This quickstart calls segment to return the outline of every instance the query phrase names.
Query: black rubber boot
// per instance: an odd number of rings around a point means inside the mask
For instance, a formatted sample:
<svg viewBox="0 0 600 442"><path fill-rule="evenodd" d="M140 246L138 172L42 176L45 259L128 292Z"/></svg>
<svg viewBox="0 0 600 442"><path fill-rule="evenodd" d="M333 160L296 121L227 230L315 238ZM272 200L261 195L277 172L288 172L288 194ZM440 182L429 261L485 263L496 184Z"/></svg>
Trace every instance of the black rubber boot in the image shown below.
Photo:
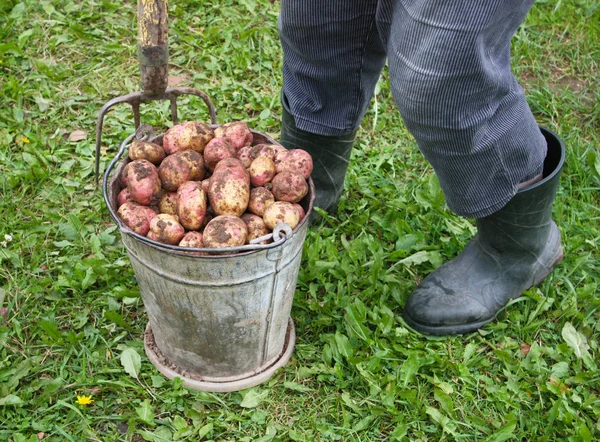
<svg viewBox="0 0 600 442"><path fill-rule="evenodd" d="M314 182L316 197L314 205L329 212L335 211L344 187L344 180L350 157L352 147L355 137L355 133L339 136L326 136L310 133L297 128L293 117L283 106L282 124L280 141L283 146L289 149L300 148L310 153L313 159L314 168L312 174L312 178Z"/></svg>
<svg viewBox="0 0 600 442"><path fill-rule="evenodd" d="M545 160L542 180L518 192L506 206L490 216L476 220L478 233L466 246L459 256L443 265L425 278L410 296L405 306L403 316L408 325L422 333L436 335L462 334L474 331L493 320L510 299L520 297L523 291L542 282L563 258L560 233L552 218L552 207L558 187L560 173L564 163L565 153L564 145L557 135L546 129L541 129L548 145L548 152Z"/></svg>

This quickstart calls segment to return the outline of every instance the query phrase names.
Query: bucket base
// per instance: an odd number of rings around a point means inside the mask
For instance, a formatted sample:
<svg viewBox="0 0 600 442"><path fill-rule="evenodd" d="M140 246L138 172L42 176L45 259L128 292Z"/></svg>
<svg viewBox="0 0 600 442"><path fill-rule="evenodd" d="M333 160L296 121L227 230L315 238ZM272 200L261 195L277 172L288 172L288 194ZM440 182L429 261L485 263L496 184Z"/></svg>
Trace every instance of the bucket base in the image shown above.
<svg viewBox="0 0 600 442"><path fill-rule="evenodd" d="M183 386L189 389L210 392L230 392L243 390L260 384L265 382L272 377L276 370L284 366L289 360L294 350L295 338L295 328L292 320L290 317L288 324L284 346L280 357L272 364L261 372L245 377L238 379L221 382L205 381L198 379L200 376L193 377L189 374L179 370L176 366L168 362L155 344L152 330L148 322L144 336L144 344L145 352L151 363L166 377L171 380L179 376L183 381Z"/></svg>

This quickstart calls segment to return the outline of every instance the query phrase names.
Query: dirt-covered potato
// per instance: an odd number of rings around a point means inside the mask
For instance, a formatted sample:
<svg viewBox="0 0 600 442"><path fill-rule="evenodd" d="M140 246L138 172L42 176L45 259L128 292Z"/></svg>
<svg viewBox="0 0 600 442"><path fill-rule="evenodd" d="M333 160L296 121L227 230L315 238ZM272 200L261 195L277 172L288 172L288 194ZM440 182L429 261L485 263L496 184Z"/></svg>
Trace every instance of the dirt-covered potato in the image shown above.
<svg viewBox="0 0 600 442"><path fill-rule="evenodd" d="M250 193L250 177L240 161L235 158L226 158L218 163L213 174L210 179L208 196L210 204L216 215L231 215L240 216L247 210Z"/></svg>
<svg viewBox="0 0 600 442"><path fill-rule="evenodd" d="M159 178L158 169L150 162L142 159L133 161L128 165L127 187L133 200L138 203L144 205L150 205L157 204L162 192L161 182Z"/></svg>
<svg viewBox="0 0 600 442"><path fill-rule="evenodd" d="M129 167L131 163L127 163L123 168L119 177L119 183L121 188L126 188L127 186L129 174Z"/></svg>
<svg viewBox="0 0 600 442"><path fill-rule="evenodd" d="M204 151L204 159L206 167L213 172L218 162L226 158L236 158L236 150L227 139L220 137L215 137L207 145Z"/></svg>
<svg viewBox="0 0 600 442"><path fill-rule="evenodd" d="M237 151L245 146L251 146L253 139L252 133L245 122L232 122L219 127L215 131L215 136L220 137L227 138L229 141Z"/></svg>
<svg viewBox="0 0 600 442"><path fill-rule="evenodd" d="M150 239L166 244L173 245L177 245L185 235L185 229L178 221L177 216L166 214L157 214L150 222L150 228L147 237Z"/></svg>
<svg viewBox="0 0 600 442"><path fill-rule="evenodd" d="M191 170L188 164L182 156L177 154L173 154L165 158L159 166L158 171L162 186L167 191L172 192L177 190L179 186L191 179Z"/></svg>
<svg viewBox="0 0 600 442"><path fill-rule="evenodd" d="M246 146L238 150L236 157L238 159L241 161L245 168L249 168L251 164L253 159L251 156L251 154L253 146Z"/></svg>
<svg viewBox="0 0 600 442"><path fill-rule="evenodd" d="M150 228L150 222L158 213L150 207L141 205L134 202L127 201L121 205L118 210L118 215L125 225L134 232L146 236Z"/></svg>
<svg viewBox="0 0 600 442"><path fill-rule="evenodd" d="M280 201L277 201L267 207L263 216L264 224L271 230L273 230L277 224L283 222L289 225L293 229L297 226L300 220L299 212L292 203Z"/></svg>
<svg viewBox="0 0 600 442"><path fill-rule="evenodd" d="M202 188L201 182L195 181L189 181L182 184L177 191L177 213L181 224L188 230L198 230L202 225L206 213L207 207L206 196Z"/></svg>
<svg viewBox="0 0 600 442"><path fill-rule="evenodd" d="M240 217L246 224L248 230L248 234L246 242L249 243L254 239L267 235L271 232L269 230L266 226L263 219L259 216L249 213L245 213ZM265 244L269 242L268 240L260 242L261 244Z"/></svg>
<svg viewBox="0 0 600 442"><path fill-rule="evenodd" d="M300 204L296 203L295 202L294 207L299 211L300 221L306 216L306 213L304 209Z"/></svg>
<svg viewBox="0 0 600 442"><path fill-rule="evenodd" d="M204 248L203 234L197 231L188 231L182 239L179 244L180 247L197 248Z"/></svg>
<svg viewBox="0 0 600 442"><path fill-rule="evenodd" d="M159 212L172 215L177 215L177 192L164 192L158 204Z"/></svg>
<svg viewBox="0 0 600 442"><path fill-rule="evenodd" d="M202 154L196 151L192 150L186 150L177 153L174 155L181 157L186 163L190 167L190 172L189 181L200 181L204 179L206 174L206 170Z"/></svg>
<svg viewBox="0 0 600 442"><path fill-rule="evenodd" d="M311 155L307 152L301 149L293 149L277 156L275 161L276 171L278 173L285 171L299 172L303 175L305 179L308 179L313 169L313 163Z"/></svg>
<svg viewBox="0 0 600 442"><path fill-rule="evenodd" d="M245 244L248 234L248 230L246 225L242 219L236 216L225 215L214 217L206 226L203 233L203 238L204 246L208 248L220 248L240 246Z"/></svg>
<svg viewBox="0 0 600 442"><path fill-rule="evenodd" d="M263 186L271 181L275 175L275 165L272 159L266 156L259 156L253 160L248 170L250 177L251 183L254 187Z"/></svg>
<svg viewBox="0 0 600 442"><path fill-rule="evenodd" d="M267 206L276 201L273 195L269 190L264 187L256 187L251 189L250 193L250 197L248 205L248 211L254 214L262 217Z"/></svg>
<svg viewBox="0 0 600 442"><path fill-rule="evenodd" d="M278 174L271 180L272 186L271 192L272 192L276 201L284 201L294 203L300 202L308 192L308 185L303 175L296 172L284 171Z"/></svg>
<svg viewBox="0 0 600 442"><path fill-rule="evenodd" d="M157 166L161 163L161 162L166 156L164 148L158 144L146 141L138 140L134 140L131 144L128 151L128 155L131 160L145 159Z"/></svg>
<svg viewBox="0 0 600 442"><path fill-rule="evenodd" d="M276 151L274 147L276 145L268 144L259 144L251 147L250 156L252 160L253 160L259 157L266 157L272 160L276 159L275 158Z"/></svg>
<svg viewBox="0 0 600 442"><path fill-rule="evenodd" d="M123 188L119 193L117 197L117 204L119 208L122 204L123 204L128 201L133 201L133 200L129 191L127 188Z"/></svg>
<svg viewBox="0 0 600 442"><path fill-rule="evenodd" d="M163 146L167 155L175 154L175 152L182 151L189 149L202 153L208 142L214 137L214 133L210 126L201 122L189 121L172 126L163 136Z"/></svg>

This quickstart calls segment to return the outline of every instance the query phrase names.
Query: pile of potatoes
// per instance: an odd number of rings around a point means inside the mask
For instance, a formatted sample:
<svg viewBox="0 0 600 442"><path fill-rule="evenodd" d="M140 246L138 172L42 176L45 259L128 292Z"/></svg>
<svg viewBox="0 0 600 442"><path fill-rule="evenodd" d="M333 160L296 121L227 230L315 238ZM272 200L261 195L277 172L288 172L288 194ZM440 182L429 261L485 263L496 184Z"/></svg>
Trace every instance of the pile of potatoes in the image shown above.
<svg viewBox="0 0 600 442"><path fill-rule="evenodd" d="M288 149L276 144L253 144L253 134L245 122L233 122L214 128L202 122L189 121L173 126L163 135L162 145L137 139L131 143L128 153L131 161L123 168L118 178L121 189L117 197L118 215L126 226L136 233L162 243L194 248L219 248L240 246L269 234L282 221L294 229L307 214L299 203L308 193L308 180L313 168L312 158L306 151L299 149Z"/></svg>

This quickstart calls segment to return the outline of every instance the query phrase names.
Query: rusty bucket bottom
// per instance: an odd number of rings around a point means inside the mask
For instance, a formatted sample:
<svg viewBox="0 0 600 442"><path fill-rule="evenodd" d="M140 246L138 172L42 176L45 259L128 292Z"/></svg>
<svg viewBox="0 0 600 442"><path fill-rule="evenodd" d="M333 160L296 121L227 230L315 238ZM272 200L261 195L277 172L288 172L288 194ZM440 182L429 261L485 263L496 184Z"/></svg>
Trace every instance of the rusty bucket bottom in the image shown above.
<svg viewBox="0 0 600 442"><path fill-rule="evenodd" d="M148 322L144 336L144 346L146 354L152 364L166 377L171 380L179 376L183 381L183 386L189 389L210 392L232 392L247 389L265 382L272 377L276 370L284 366L289 360L294 350L295 338L295 328L292 319L289 318L284 345L281 353L277 360L260 372L247 376L241 376L237 379L228 378L226 381L220 382L202 380L202 374L193 373L186 371L180 369L165 358L155 342L154 335L149 323Z"/></svg>

